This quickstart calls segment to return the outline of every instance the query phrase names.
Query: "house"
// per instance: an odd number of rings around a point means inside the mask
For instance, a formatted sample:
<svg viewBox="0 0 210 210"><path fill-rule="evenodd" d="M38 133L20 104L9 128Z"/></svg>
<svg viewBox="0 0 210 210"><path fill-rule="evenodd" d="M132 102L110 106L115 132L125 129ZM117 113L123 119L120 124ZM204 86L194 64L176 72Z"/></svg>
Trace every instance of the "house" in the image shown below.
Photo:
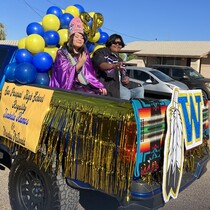
<svg viewBox="0 0 210 210"><path fill-rule="evenodd" d="M125 47L120 52L128 54L135 54L136 58L127 62L128 65L143 66L149 66L155 64L181 65L184 66L191 66L204 76L210 78L210 41L137 41L133 42L127 43ZM18 40L0 40L0 44L18 45Z"/></svg>
<svg viewBox="0 0 210 210"><path fill-rule="evenodd" d="M17 46L18 44L18 40L0 40L0 44L7 45L12 45Z"/></svg>
<svg viewBox="0 0 210 210"><path fill-rule="evenodd" d="M191 66L204 76L209 77L210 79L210 41L136 41L125 44L127 45L122 49L121 53L134 54L136 58L127 62L128 65L145 66L149 66L155 64L181 65L184 66Z"/></svg>

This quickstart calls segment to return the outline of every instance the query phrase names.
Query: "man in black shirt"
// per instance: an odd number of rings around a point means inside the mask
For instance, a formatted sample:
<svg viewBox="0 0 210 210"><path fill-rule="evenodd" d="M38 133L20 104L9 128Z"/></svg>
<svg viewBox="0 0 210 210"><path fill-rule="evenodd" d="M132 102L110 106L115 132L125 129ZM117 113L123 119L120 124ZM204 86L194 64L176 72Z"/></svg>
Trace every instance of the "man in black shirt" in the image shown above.
<svg viewBox="0 0 210 210"><path fill-rule="evenodd" d="M121 36L117 34L112 34L108 39L106 43L106 47L105 48L101 48L95 51L92 58L93 65L96 70L98 79L104 84L107 90L108 94L108 96L110 96L123 99L130 100L130 98L143 98L144 96L144 89L140 84L132 82L129 82L129 77L127 76L125 66L122 60L119 56L120 51L125 45Z"/></svg>

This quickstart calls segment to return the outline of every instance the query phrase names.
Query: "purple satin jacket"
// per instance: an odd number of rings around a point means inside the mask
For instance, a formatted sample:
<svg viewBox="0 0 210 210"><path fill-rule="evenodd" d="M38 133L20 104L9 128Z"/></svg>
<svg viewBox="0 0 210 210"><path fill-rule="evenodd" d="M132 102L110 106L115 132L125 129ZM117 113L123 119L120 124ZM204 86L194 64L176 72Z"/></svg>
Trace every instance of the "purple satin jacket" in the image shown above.
<svg viewBox="0 0 210 210"><path fill-rule="evenodd" d="M84 85L80 84L77 78L76 65L72 66L72 65L69 61L66 56L60 48L57 52L56 58L53 66L52 73L52 77L51 75L49 86L54 87L61 88L69 90L79 90L85 92L94 93L98 94L100 88L104 88L104 86L96 77L95 69L93 68L92 64L91 59L88 52L87 53L87 59L84 65L83 66L83 72L85 77L89 84L88 85ZM75 60L78 60L77 56Z"/></svg>

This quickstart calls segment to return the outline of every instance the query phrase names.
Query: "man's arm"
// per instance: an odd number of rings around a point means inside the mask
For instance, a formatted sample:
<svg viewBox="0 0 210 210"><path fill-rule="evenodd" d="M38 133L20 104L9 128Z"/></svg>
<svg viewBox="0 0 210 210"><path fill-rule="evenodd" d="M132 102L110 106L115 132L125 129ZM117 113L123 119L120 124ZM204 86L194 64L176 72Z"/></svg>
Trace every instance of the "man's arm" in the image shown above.
<svg viewBox="0 0 210 210"><path fill-rule="evenodd" d="M120 63L117 63L111 64L107 62L102 62L99 66L99 68L103 71L105 71L113 69L119 69L120 67Z"/></svg>
<svg viewBox="0 0 210 210"><path fill-rule="evenodd" d="M107 49L102 48L100 49L98 49L94 54L92 60L94 68L99 69L102 71L105 71L113 69L120 69L121 63L117 63L111 64L113 63L108 63L105 58L106 50Z"/></svg>

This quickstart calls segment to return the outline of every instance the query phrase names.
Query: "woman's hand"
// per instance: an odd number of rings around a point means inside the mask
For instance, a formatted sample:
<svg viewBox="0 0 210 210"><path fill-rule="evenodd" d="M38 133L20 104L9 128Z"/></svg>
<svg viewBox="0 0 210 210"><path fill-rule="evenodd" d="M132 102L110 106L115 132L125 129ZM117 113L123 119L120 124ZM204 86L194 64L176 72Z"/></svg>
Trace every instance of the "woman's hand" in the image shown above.
<svg viewBox="0 0 210 210"><path fill-rule="evenodd" d="M79 56L78 61L76 65L76 69L77 71L82 68L82 67L85 63L87 59L87 57L86 52L84 52Z"/></svg>
<svg viewBox="0 0 210 210"><path fill-rule="evenodd" d="M83 65L86 61L87 57L86 52L83 52L79 57L78 62L82 64Z"/></svg>
<svg viewBox="0 0 210 210"><path fill-rule="evenodd" d="M101 93L101 95L107 95L107 90L104 88L100 88L99 90Z"/></svg>

